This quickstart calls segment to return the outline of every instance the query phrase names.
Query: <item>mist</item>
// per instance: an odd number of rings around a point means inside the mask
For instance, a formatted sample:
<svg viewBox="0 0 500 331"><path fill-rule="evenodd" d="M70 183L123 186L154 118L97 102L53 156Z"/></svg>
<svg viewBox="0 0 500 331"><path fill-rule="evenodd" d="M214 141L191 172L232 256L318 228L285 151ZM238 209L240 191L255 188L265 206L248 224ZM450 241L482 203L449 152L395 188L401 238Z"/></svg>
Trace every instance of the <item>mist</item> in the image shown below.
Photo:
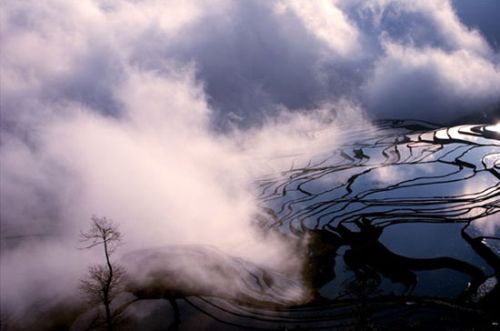
<svg viewBox="0 0 500 331"><path fill-rule="evenodd" d="M106 216L116 221L125 237L120 254L151 247L186 244L206 245L271 269L288 273L298 281L302 261L290 243L270 234L263 239L253 225L259 210L254 181L307 161L315 154L344 143L347 128L355 126L372 131L375 119L408 118L447 124L461 117L498 109L500 101L500 58L493 31L499 27L490 21L482 27L479 17L497 5L491 1L472 16L460 16L464 2L426 0L413 2L393 0L363 1L182 1L21 1L9 0L1 3L1 164L0 211L2 239L1 284L2 307L22 311L43 298L72 296L88 265L99 260L98 252L78 250L79 231L87 229L91 215ZM303 293L294 292L298 301Z"/></svg>

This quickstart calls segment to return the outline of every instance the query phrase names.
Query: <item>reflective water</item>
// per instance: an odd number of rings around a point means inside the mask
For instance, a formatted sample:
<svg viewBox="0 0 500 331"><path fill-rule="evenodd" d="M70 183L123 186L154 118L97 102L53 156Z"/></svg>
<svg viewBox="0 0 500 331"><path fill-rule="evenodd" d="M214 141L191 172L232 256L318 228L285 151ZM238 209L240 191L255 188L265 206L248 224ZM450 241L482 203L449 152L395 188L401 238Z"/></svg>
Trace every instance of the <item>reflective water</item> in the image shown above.
<svg viewBox="0 0 500 331"><path fill-rule="evenodd" d="M151 327L166 323L173 329L241 329L307 329L334 328L357 329L397 328L435 329L479 327L494 328L500 320L497 309L500 302L500 213L500 135L498 126L465 125L443 129L424 122L404 121L387 121L378 123L378 129L370 132L351 132L347 144L305 160L294 162L293 168L257 181L262 209L257 224L264 231L275 231L290 239L305 242L303 280L311 295L309 301L302 305L270 305L264 298L277 289L287 289L286 275L270 274L253 266L241 267L242 261L224 261L239 266L240 277L247 280L248 300L205 292L200 295L176 296L175 311L166 306L151 313L157 317ZM167 311L181 318L174 321L160 317Z"/></svg>

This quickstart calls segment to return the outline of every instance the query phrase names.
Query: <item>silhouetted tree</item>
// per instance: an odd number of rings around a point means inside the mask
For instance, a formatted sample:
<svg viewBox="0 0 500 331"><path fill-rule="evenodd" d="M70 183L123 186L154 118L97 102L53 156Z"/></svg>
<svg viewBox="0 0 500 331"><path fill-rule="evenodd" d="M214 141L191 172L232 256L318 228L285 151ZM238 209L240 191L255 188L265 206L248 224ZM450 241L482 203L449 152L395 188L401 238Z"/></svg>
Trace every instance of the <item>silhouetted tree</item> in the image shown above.
<svg viewBox="0 0 500 331"><path fill-rule="evenodd" d="M120 291L124 280L125 270L120 266L112 262L110 258L118 245L121 241L122 237L116 225L110 220L104 217L100 218L95 216L91 218L92 224L90 229L86 232L81 232L81 241L89 244L83 248L92 248L98 246L102 246L105 260L105 264L99 264L89 267L89 271L87 277L81 280L80 288L86 295L90 304L103 304L105 312L105 322L107 330L112 330L115 317L112 313L111 308L111 302Z"/></svg>

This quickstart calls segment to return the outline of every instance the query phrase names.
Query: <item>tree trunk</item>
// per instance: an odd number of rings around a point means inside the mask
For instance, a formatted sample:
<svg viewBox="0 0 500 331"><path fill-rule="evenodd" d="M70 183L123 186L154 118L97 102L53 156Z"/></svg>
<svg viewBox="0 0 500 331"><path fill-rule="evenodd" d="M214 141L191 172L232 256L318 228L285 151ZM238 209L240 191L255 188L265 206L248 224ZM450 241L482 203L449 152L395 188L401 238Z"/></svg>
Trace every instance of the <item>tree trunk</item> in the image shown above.
<svg viewBox="0 0 500 331"><path fill-rule="evenodd" d="M106 240L104 240L104 248L106 260L107 265L109 273L106 282L103 295L105 308L106 318L107 329L108 331L112 331L112 318L111 313L109 296L109 292L111 288L111 284L113 275L113 271L112 266L110 262L108 249Z"/></svg>

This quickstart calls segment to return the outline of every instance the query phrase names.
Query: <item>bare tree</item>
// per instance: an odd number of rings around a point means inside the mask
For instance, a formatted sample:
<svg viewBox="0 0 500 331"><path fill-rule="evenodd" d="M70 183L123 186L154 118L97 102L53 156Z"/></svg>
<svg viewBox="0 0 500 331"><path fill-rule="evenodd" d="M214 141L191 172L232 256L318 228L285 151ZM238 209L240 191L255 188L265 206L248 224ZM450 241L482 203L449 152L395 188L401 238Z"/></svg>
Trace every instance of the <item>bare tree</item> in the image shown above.
<svg viewBox="0 0 500 331"><path fill-rule="evenodd" d="M80 288L86 295L89 302L93 304L103 304L105 312L105 324L108 331L112 331L115 318L111 310L111 302L121 290L125 274L124 268L112 262L110 258L121 241L122 237L116 225L110 220L104 217L101 218L94 216L91 219L92 223L91 228L86 232L81 232L81 242L89 243L83 248L91 248L102 245L105 259L105 263L91 266L88 273L87 277L81 281Z"/></svg>

